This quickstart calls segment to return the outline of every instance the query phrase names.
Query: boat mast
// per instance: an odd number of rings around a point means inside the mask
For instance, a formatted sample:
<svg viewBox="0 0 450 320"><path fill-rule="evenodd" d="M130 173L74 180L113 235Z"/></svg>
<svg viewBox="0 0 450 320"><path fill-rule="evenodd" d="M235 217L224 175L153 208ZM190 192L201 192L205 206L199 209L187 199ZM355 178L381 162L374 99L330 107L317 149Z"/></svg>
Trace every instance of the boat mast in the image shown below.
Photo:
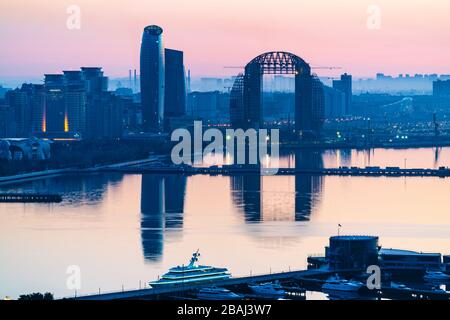
<svg viewBox="0 0 450 320"><path fill-rule="evenodd" d="M192 258L190 260L189 267L193 267L196 262L198 261L198 257L200 256L199 249L196 249L198 250L194 253L193 254Z"/></svg>

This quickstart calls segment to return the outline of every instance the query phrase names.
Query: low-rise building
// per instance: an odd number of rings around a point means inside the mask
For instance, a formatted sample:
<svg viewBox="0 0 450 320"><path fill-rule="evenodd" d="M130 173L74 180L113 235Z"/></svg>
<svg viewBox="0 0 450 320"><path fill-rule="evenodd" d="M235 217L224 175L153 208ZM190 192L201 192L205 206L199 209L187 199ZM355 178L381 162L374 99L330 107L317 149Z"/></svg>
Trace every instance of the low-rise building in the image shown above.
<svg viewBox="0 0 450 320"><path fill-rule="evenodd" d="M7 138L0 140L0 159L7 160L46 160L50 159L51 155L51 149L49 141L35 138Z"/></svg>
<svg viewBox="0 0 450 320"><path fill-rule="evenodd" d="M417 252L408 250L394 249L388 249L382 248L379 252L379 264L381 269L393 271L398 270L424 271L431 270L440 270L441 264L441 253L429 253Z"/></svg>

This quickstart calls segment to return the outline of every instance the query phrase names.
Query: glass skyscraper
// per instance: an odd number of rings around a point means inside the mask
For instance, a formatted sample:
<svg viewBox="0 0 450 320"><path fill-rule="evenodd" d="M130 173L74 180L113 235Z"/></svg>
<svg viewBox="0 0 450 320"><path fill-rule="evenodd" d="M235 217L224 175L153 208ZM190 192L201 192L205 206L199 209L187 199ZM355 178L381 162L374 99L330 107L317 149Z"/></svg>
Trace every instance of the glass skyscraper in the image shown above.
<svg viewBox="0 0 450 320"><path fill-rule="evenodd" d="M152 24L144 29L141 46L140 60L141 99L143 114L143 128L145 132L159 132L163 131L164 112L165 61L165 55L162 37L163 29Z"/></svg>
<svg viewBox="0 0 450 320"><path fill-rule="evenodd" d="M164 110L165 117L178 117L186 115L186 88L184 67L183 58L183 52L178 50L169 49L165 49L165 112Z"/></svg>

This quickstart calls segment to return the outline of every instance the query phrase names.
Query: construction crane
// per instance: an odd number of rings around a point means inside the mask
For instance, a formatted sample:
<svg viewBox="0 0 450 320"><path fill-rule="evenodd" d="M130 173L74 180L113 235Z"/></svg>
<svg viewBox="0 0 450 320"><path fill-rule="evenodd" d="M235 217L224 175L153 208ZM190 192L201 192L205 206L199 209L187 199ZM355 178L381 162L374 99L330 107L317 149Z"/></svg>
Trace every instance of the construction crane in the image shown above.
<svg viewBox="0 0 450 320"><path fill-rule="evenodd" d="M329 70L342 69L342 67L326 66L311 66L311 69L324 69Z"/></svg>
<svg viewBox="0 0 450 320"><path fill-rule="evenodd" d="M335 80L339 79L339 77L335 77L325 76L318 76L319 78L331 80Z"/></svg>

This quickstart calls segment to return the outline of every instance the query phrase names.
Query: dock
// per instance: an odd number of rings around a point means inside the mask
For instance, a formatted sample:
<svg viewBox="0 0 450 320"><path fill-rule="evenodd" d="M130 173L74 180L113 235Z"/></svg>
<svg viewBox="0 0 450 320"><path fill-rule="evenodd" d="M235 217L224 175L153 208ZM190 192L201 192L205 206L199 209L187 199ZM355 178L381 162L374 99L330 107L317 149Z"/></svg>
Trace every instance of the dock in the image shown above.
<svg viewBox="0 0 450 320"><path fill-rule="evenodd" d="M208 282L200 284L168 286L164 287L124 291L100 294L96 294L65 298L73 300L164 300L195 299L195 293L201 288L207 286L213 286L224 287L236 293L244 295L245 299L251 299L262 300L271 298L253 294L249 290L248 285L251 284L279 281L286 292L286 298L300 300L306 300L306 291L313 291L322 292L321 288L327 278L335 274L344 275L350 278L361 273L361 270L342 270L320 269L311 269L252 276L231 278L212 282ZM361 299L386 299L409 300L450 300L450 292L408 288L408 289L393 288L388 286L383 286L379 289L370 290L364 286L355 294Z"/></svg>
<svg viewBox="0 0 450 320"><path fill-rule="evenodd" d="M169 296L182 296L191 291L197 290L203 287L208 286L234 287L239 286L246 286L252 283L257 283L286 280L291 279L298 279L302 277L308 277L330 275L333 273L329 271L313 270L302 270L298 271L293 271L269 274L244 277L239 277L193 285L178 285L155 288L144 289L91 295L75 297L69 299L82 300L116 300L139 299L154 300L165 299Z"/></svg>
<svg viewBox="0 0 450 320"><path fill-rule="evenodd" d="M113 172L118 172L128 174L167 174L206 175L229 175L242 174L281 175L310 175L333 176L343 176L398 177L404 176L409 177L439 177L441 178L450 177L450 168L444 167L437 169L414 168L410 169L403 169L396 167L388 167L384 168L376 167L363 167L365 168L353 167L325 168L279 168L278 170L258 167L256 166L242 167L228 166L217 167L219 166L203 167L179 166L162 166L142 166L111 168L105 168L100 171Z"/></svg>

